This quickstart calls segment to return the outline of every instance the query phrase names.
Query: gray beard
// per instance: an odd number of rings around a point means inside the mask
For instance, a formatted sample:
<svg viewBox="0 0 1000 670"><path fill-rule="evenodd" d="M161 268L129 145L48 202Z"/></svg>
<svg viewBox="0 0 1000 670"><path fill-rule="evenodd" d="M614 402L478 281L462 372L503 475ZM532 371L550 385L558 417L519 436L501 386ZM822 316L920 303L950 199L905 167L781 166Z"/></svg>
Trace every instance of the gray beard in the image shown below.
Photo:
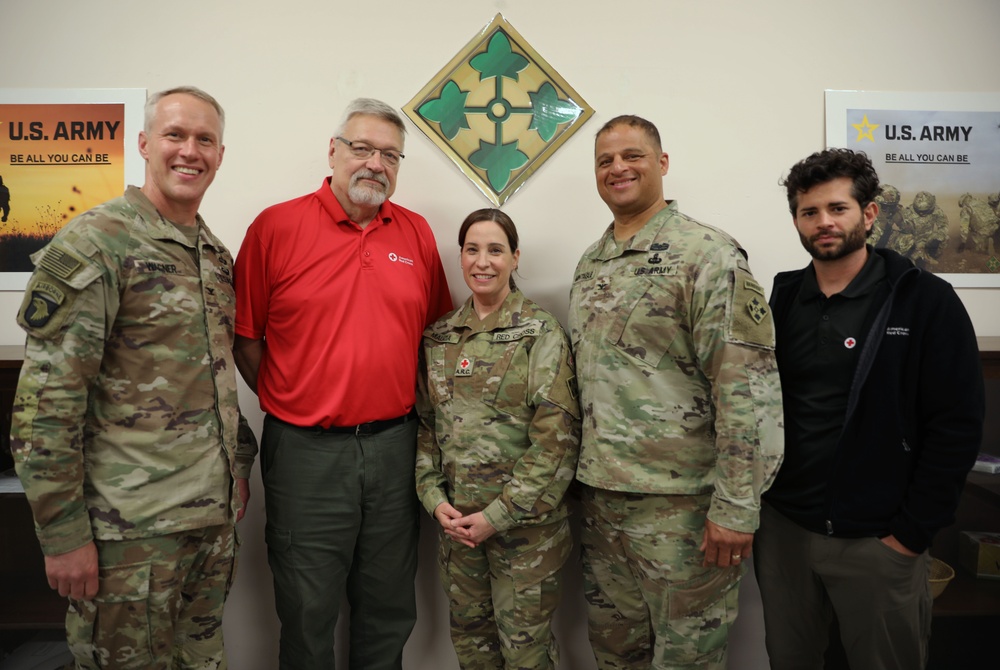
<svg viewBox="0 0 1000 670"><path fill-rule="evenodd" d="M348 193L351 201L357 204L363 204L375 206L380 206L386 199L386 192L362 186L351 184Z"/></svg>

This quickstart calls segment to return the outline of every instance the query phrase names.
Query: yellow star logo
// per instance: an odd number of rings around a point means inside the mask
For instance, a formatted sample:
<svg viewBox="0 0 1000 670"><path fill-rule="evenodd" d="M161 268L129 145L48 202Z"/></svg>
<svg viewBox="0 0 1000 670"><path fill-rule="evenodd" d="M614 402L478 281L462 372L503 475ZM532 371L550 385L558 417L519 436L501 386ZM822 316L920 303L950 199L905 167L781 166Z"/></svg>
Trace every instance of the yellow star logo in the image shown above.
<svg viewBox="0 0 1000 670"><path fill-rule="evenodd" d="M868 120L866 115L864 115L862 123L858 124L850 124L858 131L858 135L855 141L859 141L866 138L874 143L873 131L881 125L879 124L871 124Z"/></svg>

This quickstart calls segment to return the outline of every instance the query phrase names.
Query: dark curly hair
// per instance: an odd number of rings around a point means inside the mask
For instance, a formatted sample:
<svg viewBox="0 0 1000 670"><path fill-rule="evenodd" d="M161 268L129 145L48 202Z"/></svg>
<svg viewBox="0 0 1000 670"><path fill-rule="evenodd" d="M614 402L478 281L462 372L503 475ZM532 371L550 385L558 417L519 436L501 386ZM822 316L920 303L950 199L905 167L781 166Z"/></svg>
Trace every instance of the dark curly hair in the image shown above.
<svg viewBox="0 0 1000 670"><path fill-rule="evenodd" d="M830 148L813 154L792 167L787 177L778 183L786 188L789 207L792 217L796 215L798 196L816 186L843 177L850 178L853 182L851 194L863 210L880 192L879 178L870 160L865 153L844 148Z"/></svg>

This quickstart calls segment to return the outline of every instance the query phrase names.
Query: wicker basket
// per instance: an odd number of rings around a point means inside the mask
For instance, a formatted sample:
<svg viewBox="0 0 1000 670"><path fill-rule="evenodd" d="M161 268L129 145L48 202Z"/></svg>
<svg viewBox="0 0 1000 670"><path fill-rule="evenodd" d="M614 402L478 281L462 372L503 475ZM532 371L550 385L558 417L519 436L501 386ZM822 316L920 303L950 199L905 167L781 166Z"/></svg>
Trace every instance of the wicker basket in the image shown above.
<svg viewBox="0 0 1000 670"><path fill-rule="evenodd" d="M932 557L929 579L932 598L938 597L945 589L948 584L955 576L955 572L953 568L946 563L936 558Z"/></svg>

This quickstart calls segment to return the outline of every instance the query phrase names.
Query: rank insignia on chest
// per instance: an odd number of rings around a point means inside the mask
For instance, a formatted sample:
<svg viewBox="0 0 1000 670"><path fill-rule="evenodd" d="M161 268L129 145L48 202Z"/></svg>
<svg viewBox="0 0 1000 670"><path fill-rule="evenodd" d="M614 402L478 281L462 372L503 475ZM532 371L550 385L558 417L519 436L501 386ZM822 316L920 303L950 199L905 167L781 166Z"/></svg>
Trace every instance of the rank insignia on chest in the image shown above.
<svg viewBox="0 0 1000 670"><path fill-rule="evenodd" d="M463 357L457 362L455 373L456 376L472 376L473 361L467 357Z"/></svg>
<svg viewBox="0 0 1000 670"><path fill-rule="evenodd" d="M753 296L746 304L749 315L757 324L760 324L768 314L768 305L761 299Z"/></svg>

